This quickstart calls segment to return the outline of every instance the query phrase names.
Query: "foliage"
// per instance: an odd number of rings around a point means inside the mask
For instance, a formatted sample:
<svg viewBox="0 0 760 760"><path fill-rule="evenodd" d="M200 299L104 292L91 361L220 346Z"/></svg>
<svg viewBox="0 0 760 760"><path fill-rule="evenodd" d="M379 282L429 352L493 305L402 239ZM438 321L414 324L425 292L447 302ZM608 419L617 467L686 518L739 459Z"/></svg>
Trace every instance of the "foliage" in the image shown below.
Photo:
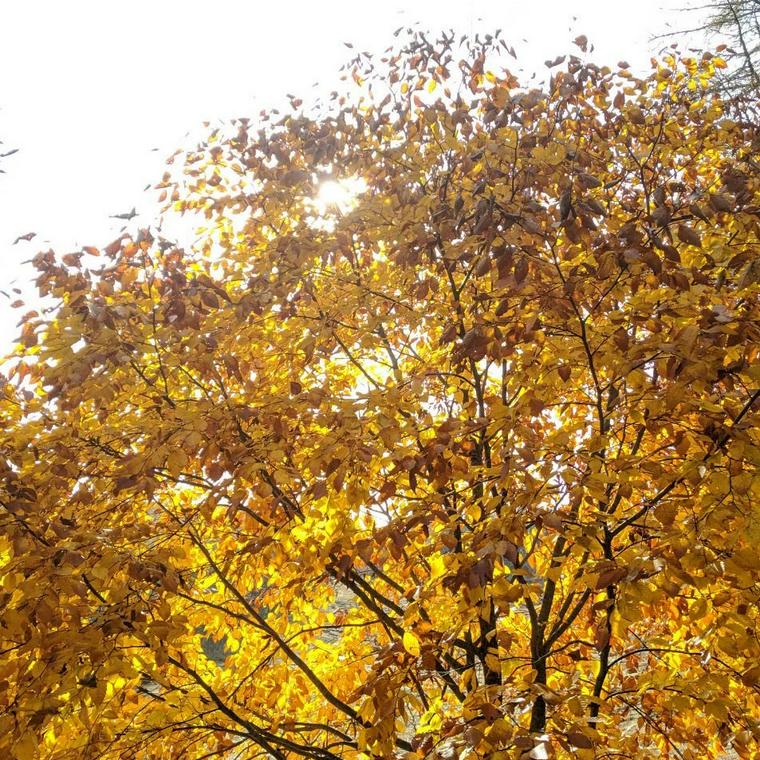
<svg viewBox="0 0 760 760"><path fill-rule="evenodd" d="M726 48L725 55L731 65L716 78L717 84L730 95L747 95L751 104L757 105L757 99L760 92L760 2L756 0L713 0L707 4L698 3L693 10L697 11L703 20L699 27L693 31L705 32L725 39L731 47Z"/></svg>
<svg viewBox="0 0 760 760"><path fill-rule="evenodd" d="M357 92L307 116L294 101L292 113L213 130L198 148L177 156L163 183L169 213L205 218L198 245L186 251L148 229L123 236L104 249L36 256L39 290L56 304L52 311L27 313L1 407L0 751L13 758L146 758L573 757L719 757L729 748L747 759L760 751L760 643L757 636L760 570L759 287L757 134L729 117L708 84L720 58L665 59L644 79L568 57L544 89L524 89L503 66L498 36L458 45L418 35L379 63L361 54L351 69Z"/></svg>
<svg viewBox="0 0 760 760"><path fill-rule="evenodd" d="M760 4L755 0L723 0L710 7L711 12L708 22L708 28L729 36L735 49L734 55L737 60L737 67L730 81L735 88L748 91L757 95L760 91Z"/></svg>

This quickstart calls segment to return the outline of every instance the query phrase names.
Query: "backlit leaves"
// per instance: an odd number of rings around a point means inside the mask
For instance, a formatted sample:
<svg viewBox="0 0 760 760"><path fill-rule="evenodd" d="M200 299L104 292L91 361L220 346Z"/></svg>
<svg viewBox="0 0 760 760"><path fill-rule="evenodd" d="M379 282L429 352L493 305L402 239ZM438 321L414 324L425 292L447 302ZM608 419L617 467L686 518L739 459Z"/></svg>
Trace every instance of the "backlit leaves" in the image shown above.
<svg viewBox="0 0 760 760"><path fill-rule="evenodd" d="M758 183L755 131L707 91L711 59L664 59L645 80L569 57L554 61L546 89L524 89L504 67L498 35L482 43L412 36L382 62L359 54L348 75L362 94L336 97L330 107L234 121L174 158L162 182L167 216L186 213L204 224L195 247L184 248L153 230L134 230L101 249L36 256L37 284L56 308L26 315L0 405L0 600L0 750L16 758L486 757L755 757L760 733L757 622L760 524Z"/></svg>

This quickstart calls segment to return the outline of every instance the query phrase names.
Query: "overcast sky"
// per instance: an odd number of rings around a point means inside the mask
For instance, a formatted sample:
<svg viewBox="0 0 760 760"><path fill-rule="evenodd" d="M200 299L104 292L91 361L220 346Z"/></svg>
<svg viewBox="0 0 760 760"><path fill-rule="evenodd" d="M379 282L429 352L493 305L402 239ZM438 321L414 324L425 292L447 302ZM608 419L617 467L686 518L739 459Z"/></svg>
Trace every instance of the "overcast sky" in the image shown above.
<svg viewBox="0 0 760 760"><path fill-rule="evenodd" d="M151 213L143 187L160 179L163 160L201 122L251 114L280 102L285 92L310 96L315 80L327 93L338 83L338 69L351 53L342 43L349 40L361 49L380 51L393 41L393 29L418 21L431 30L452 27L463 33L502 27L504 38L517 49L521 66L545 76L544 60L569 51L572 38L583 32L597 48L593 59L613 65L622 59L643 68L657 46L649 39L674 21L673 0L639 0L631 4L601 0L450 0L401 2L258 0L133 0L128 3L74 0L20 0L3 5L3 38L0 47L0 152L18 147L19 152L0 162L0 219L0 289L27 283L32 275L19 262L51 246L63 253L83 245L109 242L123 223L108 217L131 209ZM8 301L0 294L0 354L10 345L16 315L8 308ZM17 236L34 230L38 237L11 245ZM687 18L674 23L689 27Z"/></svg>

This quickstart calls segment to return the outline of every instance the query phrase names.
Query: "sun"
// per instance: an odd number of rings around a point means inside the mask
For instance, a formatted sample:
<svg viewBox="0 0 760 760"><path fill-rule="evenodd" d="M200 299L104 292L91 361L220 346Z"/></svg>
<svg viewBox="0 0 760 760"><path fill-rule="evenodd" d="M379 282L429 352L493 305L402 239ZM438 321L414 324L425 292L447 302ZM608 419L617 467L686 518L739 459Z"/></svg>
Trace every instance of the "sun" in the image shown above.
<svg viewBox="0 0 760 760"><path fill-rule="evenodd" d="M357 197L367 185L361 178L347 178L339 180L327 179L320 183L315 199L315 205L320 215L337 212L343 214L355 207L357 203Z"/></svg>

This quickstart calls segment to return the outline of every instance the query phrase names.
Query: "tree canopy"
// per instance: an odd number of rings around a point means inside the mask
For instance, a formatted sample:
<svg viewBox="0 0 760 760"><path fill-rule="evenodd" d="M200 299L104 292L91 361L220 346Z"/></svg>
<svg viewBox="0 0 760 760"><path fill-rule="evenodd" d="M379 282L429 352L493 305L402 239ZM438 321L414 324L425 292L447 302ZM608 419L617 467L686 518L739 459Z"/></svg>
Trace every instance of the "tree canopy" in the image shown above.
<svg viewBox="0 0 760 760"><path fill-rule="evenodd" d="M742 122L708 85L720 57L664 58L643 78L572 55L552 62L546 86L525 88L505 67L499 36L458 42L416 34L378 61L360 53L350 68L351 91L312 111L293 99L292 110L212 128L199 146L175 156L162 182L167 216L184 214L203 225L195 245L182 248L155 228L127 232L107 247L36 256L37 282L47 307L25 313L0 402L0 754L20 760L270 758L681 758L756 757L760 735L760 472L760 183L757 128Z"/></svg>

